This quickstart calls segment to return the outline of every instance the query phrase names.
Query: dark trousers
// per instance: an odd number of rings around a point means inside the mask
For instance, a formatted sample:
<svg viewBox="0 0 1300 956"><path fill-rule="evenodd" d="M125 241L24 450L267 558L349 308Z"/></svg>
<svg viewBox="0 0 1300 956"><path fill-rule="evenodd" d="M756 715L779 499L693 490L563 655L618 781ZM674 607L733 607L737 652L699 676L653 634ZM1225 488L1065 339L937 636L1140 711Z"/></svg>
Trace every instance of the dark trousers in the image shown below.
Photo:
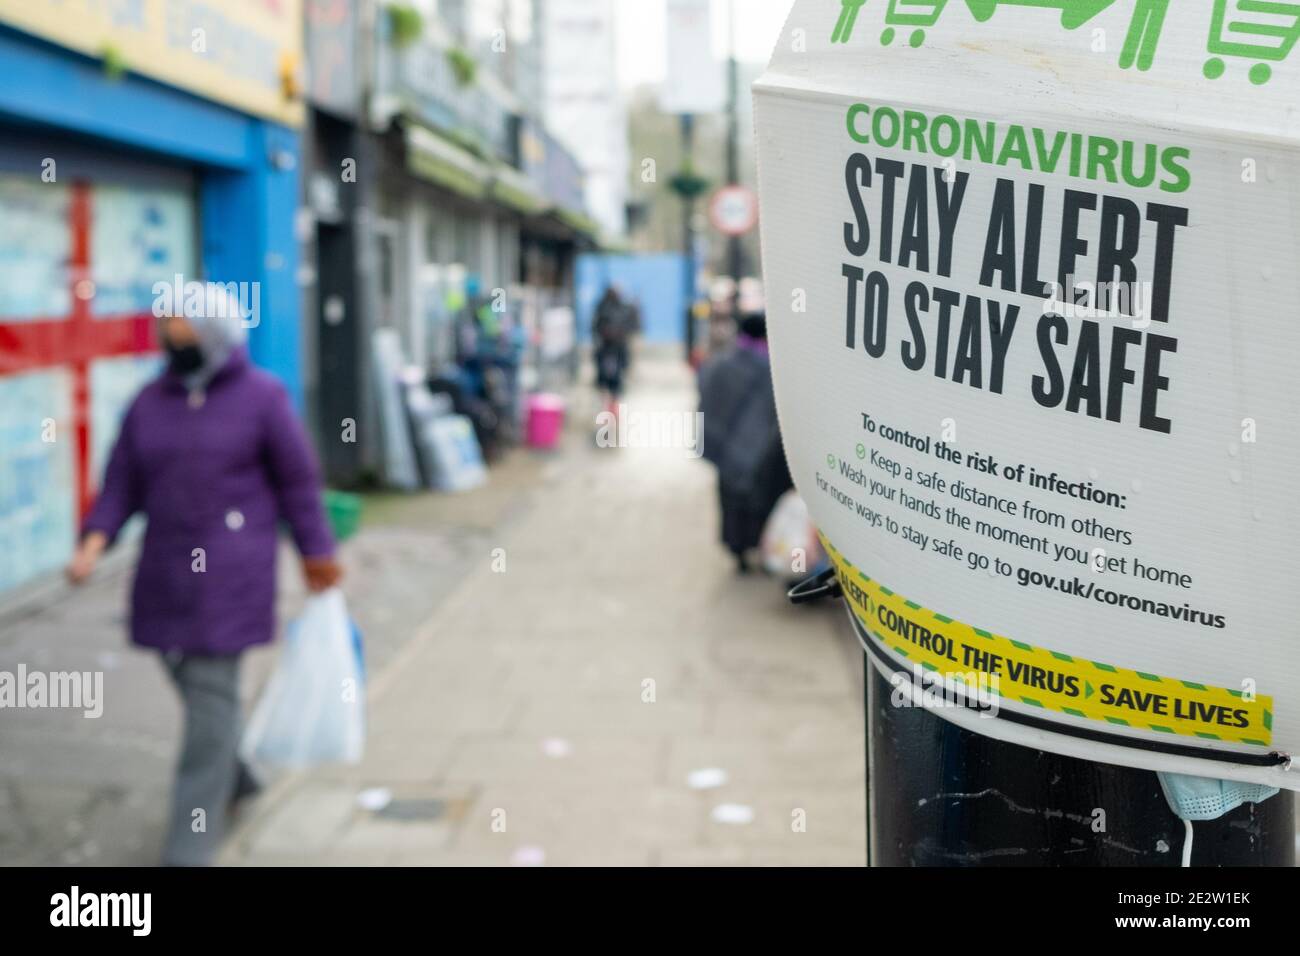
<svg viewBox="0 0 1300 956"><path fill-rule="evenodd" d="M758 512L751 507L750 496L732 494L720 488L719 495L721 518L721 538L726 547L738 558L759 545L767 515Z"/></svg>
<svg viewBox="0 0 1300 956"><path fill-rule="evenodd" d="M170 813L162 860L164 865L203 866L212 864L225 832L229 807L237 792L252 785L251 776L238 758L241 718L238 688L239 655L217 656L170 654L163 655L162 661L181 698L184 712L184 734L173 786Z"/></svg>

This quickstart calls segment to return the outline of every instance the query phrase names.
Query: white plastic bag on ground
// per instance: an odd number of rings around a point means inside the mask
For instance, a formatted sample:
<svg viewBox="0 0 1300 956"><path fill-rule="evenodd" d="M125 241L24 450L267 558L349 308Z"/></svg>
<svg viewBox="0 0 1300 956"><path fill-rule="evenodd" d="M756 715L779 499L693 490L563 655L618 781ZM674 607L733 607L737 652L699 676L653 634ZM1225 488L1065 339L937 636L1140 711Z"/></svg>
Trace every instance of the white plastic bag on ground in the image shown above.
<svg viewBox="0 0 1300 956"><path fill-rule="evenodd" d="M309 597L300 615L290 623L279 661L249 721L241 742L241 756L249 762L261 765L296 767L333 762L356 763L363 757L365 728L365 684L359 634L350 620L342 592L337 587Z"/></svg>
<svg viewBox="0 0 1300 956"><path fill-rule="evenodd" d="M764 569L773 574L789 574L795 570L796 549L801 549L804 562L802 570L806 571L814 567L820 557L820 545L807 506L796 490L789 490L779 498L764 526L760 542L762 560Z"/></svg>

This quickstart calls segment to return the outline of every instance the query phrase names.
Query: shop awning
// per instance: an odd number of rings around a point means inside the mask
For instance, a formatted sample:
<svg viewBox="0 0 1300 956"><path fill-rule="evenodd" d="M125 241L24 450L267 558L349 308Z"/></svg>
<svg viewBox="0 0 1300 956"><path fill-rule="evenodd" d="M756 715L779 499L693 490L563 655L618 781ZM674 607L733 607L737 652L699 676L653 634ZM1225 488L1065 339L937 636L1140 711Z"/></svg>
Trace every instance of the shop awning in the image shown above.
<svg viewBox="0 0 1300 956"><path fill-rule="evenodd" d="M534 215L545 210L548 205L547 199L534 189L532 183L524 174L508 166L498 166L494 172L490 192L491 198L500 204L525 215Z"/></svg>
<svg viewBox="0 0 1300 956"><path fill-rule="evenodd" d="M407 166L411 173L468 198L479 200L487 198L492 182L493 171L490 166L464 149L425 127L409 123L405 127L405 142L407 154Z"/></svg>
<svg viewBox="0 0 1300 956"><path fill-rule="evenodd" d="M601 247L601 231L597 223L584 214L559 206L550 205L536 214L525 217L523 227L525 232L557 241L574 242L585 247Z"/></svg>
<svg viewBox="0 0 1300 956"><path fill-rule="evenodd" d="M563 207L555 207L551 212L557 219L574 230L592 239L598 238L600 231L600 226L590 217L584 213Z"/></svg>

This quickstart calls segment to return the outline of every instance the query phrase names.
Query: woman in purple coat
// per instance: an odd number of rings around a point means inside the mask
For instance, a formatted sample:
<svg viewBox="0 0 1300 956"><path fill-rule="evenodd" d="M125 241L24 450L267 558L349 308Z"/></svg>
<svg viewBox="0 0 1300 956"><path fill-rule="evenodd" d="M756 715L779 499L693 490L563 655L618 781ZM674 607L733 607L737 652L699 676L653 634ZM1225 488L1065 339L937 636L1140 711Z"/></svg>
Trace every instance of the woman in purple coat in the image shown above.
<svg viewBox="0 0 1300 956"><path fill-rule="evenodd" d="M163 863L200 866L211 862L219 845L229 804L257 788L237 755L240 727L238 660L244 648L273 640L278 524L286 522L301 556L308 587L315 592L335 585L340 575L321 501L321 485L316 461L284 387L275 378L251 365L244 344L245 332L238 307L219 285L209 285L203 305L163 320L160 329L169 367L137 395L125 415L96 503L84 523L80 543L67 572L72 582L84 581L131 515L142 512L148 521L132 591L130 632L133 643L158 650L183 702L185 726Z"/></svg>

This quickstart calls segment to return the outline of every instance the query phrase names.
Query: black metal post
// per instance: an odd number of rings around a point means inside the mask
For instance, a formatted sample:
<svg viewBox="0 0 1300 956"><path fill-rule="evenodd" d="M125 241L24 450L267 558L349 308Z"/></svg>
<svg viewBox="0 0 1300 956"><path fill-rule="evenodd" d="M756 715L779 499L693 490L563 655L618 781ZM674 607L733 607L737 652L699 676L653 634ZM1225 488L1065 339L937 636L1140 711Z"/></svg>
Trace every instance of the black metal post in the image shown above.
<svg viewBox="0 0 1300 956"><path fill-rule="evenodd" d="M1006 743L968 731L924 708L892 706L890 684L864 655L868 789L868 859L872 866L1180 866L1185 834L1183 822L1170 811L1154 772L1101 764ZM1216 820L1193 823L1192 866L1292 866L1296 860L1294 793L1283 791L1260 804L1247 804Z"/></svg>
<svg viewBox="0 0 1300 956"><path fill-rule="evenodd" d="M727 183L738 186L740 178L739 155L739 71L735 43L735 0L730 0L729 7L728 109L726 160ZM739 301L739 284L744 268L742 238L738 235L728 236L728 269L735 283L732 300L732 314L737 317Z"/></svg>
<svg viewBox="0 0 1300 956"><path fill-rule="evenodd" d="M686 359L690 362L693 354L695 339L695 323L693 311L695 302L695 233L694 229L695 199L694 192L688 189L682 192L683 206L683 219L685 318L684 338ZM680 125L683 153L681 167L685 172L693 169L694 133L694 118L692 114L685 113L680 115Z"/></svg>

